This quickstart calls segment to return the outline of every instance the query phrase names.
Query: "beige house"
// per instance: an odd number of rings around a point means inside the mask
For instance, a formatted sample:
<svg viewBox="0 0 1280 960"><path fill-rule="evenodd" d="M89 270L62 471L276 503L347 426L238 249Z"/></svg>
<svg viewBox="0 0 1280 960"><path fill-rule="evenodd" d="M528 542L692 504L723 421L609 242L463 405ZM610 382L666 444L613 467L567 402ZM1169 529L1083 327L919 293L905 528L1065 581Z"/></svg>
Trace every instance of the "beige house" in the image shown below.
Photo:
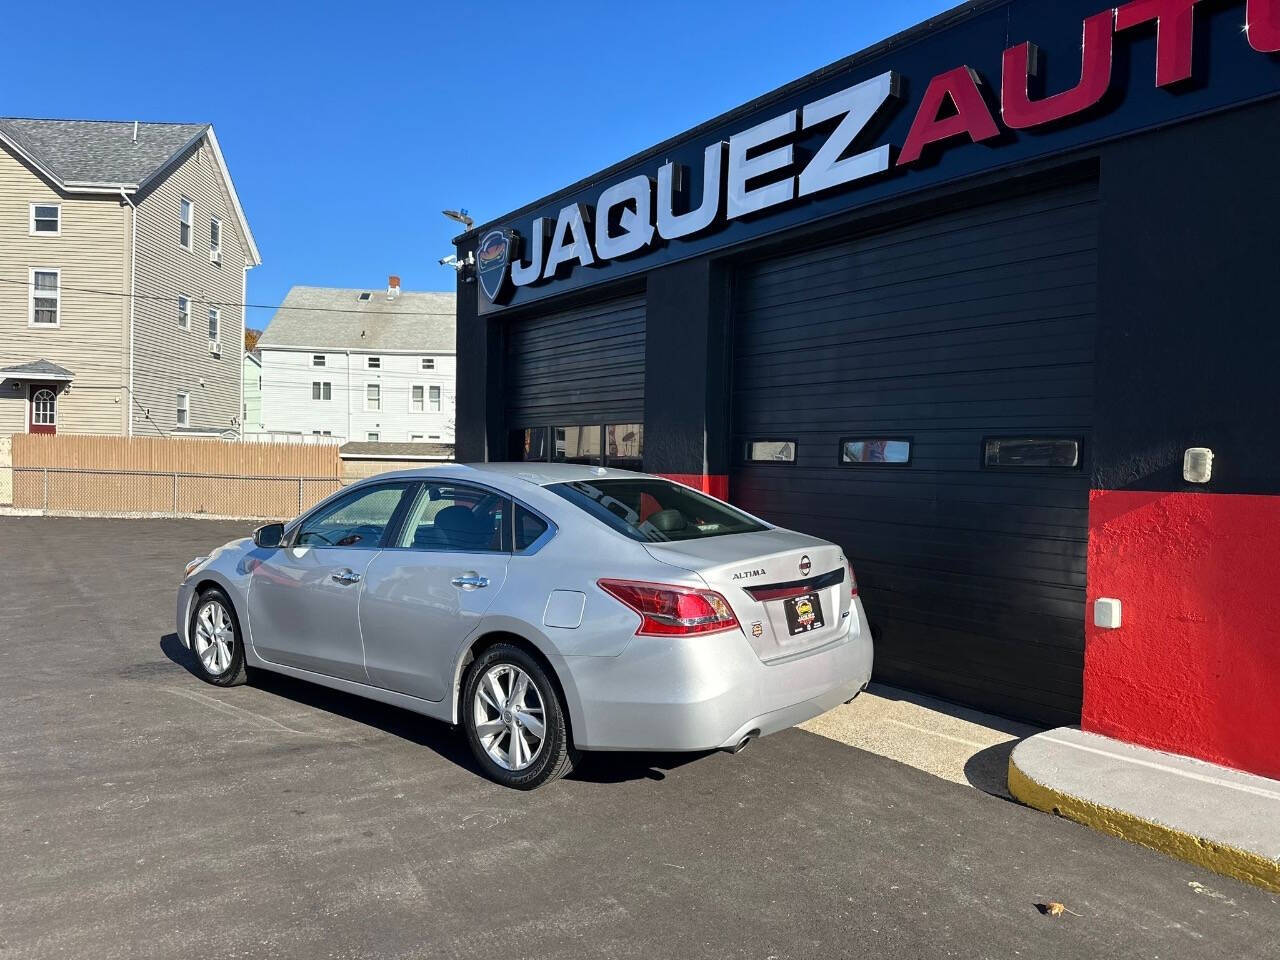
<svg viewBox="0 0 1280 960"><path fill-rule="evenodd" d="M235 435L241 433L244 311L247 271L261 261L214 132L210 125L0 118L0 434L30 432L137 434L201 433Z"/></svg>

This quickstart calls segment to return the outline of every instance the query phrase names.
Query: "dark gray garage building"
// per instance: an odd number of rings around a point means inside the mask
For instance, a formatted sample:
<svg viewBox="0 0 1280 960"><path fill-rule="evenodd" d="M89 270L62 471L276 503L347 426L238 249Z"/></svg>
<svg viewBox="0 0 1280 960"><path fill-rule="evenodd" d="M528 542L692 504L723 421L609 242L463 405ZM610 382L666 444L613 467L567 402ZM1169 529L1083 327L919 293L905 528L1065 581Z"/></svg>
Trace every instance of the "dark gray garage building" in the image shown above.
<svg viewBox="0 0 1280 960"><path fill-rule="evenodd" d="M1187 410L1181 397L1191 365L1223 376L1244 350L1220 308L1227 297L1242 324L1276 245L1248 240L1274 233L1280 37L1261 27L1242 34L1246 3L1206 4L1185 21L1145 16L1143 2L1101 11L1097 0L972 2L460 237L458 352L459 459L550 459L641 468L692 483L779 524L835 540L850 554L876 635L878 677L1009 715L1056 723L1080 720L1090 491L1138 483L1151 490L1182 482L1150 455L1189 444L1198 429L1257 399L1245 383ZM1253 0L1249 22L1269 25L1280 4ZM1215 250L1213 277L1203 275L1204 250ZM1181 337L1194 351L1168 350Z"/></svg>

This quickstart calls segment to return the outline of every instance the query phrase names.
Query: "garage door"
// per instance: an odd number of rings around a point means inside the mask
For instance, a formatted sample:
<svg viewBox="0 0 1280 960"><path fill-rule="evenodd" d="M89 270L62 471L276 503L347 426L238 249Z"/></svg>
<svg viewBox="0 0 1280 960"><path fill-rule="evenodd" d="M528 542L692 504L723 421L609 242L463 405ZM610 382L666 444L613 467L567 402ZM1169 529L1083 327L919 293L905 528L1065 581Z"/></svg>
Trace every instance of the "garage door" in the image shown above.
<svg viewBox="0 0 1280 960"><path fill-rule="evenodd" d="M771 521L837 541L854 562L862 597L877 634L877 678L1015 717L1053 723L1078 722L1080 712L1097 267L1096 187L1091 183L964 210L870 237L746 266L737 277L733 408L736 462L730 485L733 501Z"/></svg>
<svg viewBox="0 0 1280 960"><path fill-rule="evenodd" d="M633 468L642 466L645 348L645 303L643 297L628 297L539 317L510 321L507 329L505 367L506 417L511 439L511 456L516 459L551 459L598 464L603 456L611 464Z"/></svg>

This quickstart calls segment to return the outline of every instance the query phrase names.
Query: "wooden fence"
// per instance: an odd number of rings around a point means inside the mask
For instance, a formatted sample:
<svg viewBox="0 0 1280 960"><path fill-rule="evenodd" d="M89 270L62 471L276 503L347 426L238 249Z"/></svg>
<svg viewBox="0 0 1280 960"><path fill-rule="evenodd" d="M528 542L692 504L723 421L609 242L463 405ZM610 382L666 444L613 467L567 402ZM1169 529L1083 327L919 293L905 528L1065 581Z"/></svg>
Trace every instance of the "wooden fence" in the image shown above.
<svg viewBox="0 0 1280 960"><path fill-rule="evenodd" d="M114 515L208 516L258 518L289 518L313 505L343 485L337 445L251 444L199 438L14 435L12 441L12 507L52 513Z"/></svg>

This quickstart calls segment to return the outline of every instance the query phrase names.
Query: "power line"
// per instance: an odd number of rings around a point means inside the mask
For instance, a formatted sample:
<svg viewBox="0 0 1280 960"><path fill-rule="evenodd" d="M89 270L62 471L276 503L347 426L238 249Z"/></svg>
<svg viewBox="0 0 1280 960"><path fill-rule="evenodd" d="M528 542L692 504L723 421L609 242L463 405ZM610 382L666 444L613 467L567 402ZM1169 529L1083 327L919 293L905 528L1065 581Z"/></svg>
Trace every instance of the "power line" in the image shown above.
<svg viewBox="0 0 1280 960"><path fill-rule="evenodd" d="M270 310L278 311L283 310L347 314L378 317L419 317L442 316L442 314L423 311L381 311L326 307L274 305L205 299L183 295L189 304L232 308ZM166 296L131 293L59 284L56 290L36 292L59 293L63 290L129 299L145 300L155 302L178 304L180 296ZM8 278L0 278L0 283L34 288L33 281Z"/></svg>

